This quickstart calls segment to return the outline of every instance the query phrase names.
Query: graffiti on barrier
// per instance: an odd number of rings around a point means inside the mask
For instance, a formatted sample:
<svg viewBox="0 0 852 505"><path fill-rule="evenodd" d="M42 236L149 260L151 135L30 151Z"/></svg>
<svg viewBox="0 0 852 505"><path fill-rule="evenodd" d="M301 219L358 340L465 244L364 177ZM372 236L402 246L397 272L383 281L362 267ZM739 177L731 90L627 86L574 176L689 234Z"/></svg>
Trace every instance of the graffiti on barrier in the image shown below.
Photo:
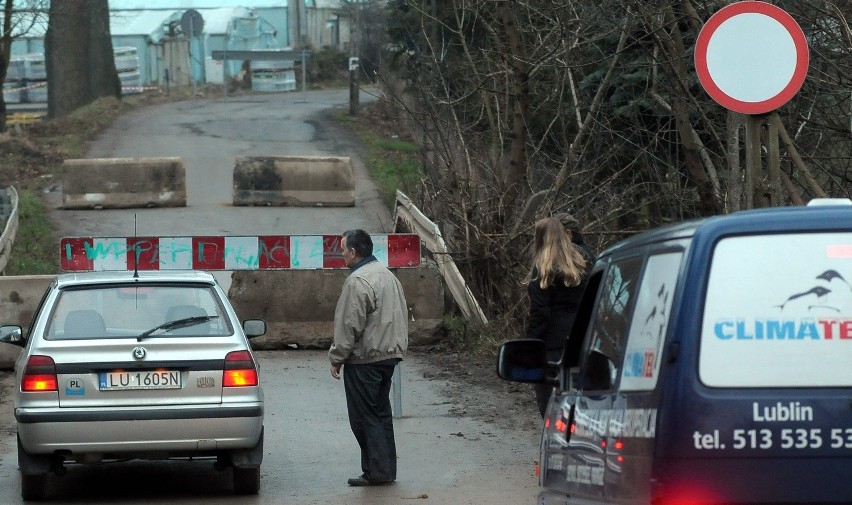
<svg viewBox="0 0 852 505"><path fill-rule="evenodd" d="M66 271L111 270L155 270L178 269L213 270L302 269L345 268L339 235L293 235L289 236L191 237L139 237L107 238L88 237L64 238L61 242L61 268ZM420 241L416 235L390 234L372 236L374 243L374 255L390 267L412 267L420 265Z"/></svg>

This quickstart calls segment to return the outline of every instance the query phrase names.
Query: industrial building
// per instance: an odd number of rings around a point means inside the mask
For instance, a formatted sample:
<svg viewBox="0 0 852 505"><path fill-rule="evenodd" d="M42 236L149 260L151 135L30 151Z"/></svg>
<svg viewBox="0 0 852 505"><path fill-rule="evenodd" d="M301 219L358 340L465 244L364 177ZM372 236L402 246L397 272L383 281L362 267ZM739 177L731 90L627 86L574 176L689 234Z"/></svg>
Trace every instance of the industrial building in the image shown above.
<svg viewBox="0 0 852 505"><path fill-rule="evenodd" d="M296 0L291 3L286 0L110 0L110 27L118 72L126 93L147 86L169 87L203 83L221 83L247 69L243 61L213 61L212 51L267 50L332 46L344 49L349 45L349 30L348 19L339 0ZM4 87L4 98L7 102L26 101L46 101L44 50L45 22L37 22L24 34L18 34L12 44L9 70ZM259 62L251 62L253 88L258 91L285 91L295 89L295 77L292 61ZM200 21L201 27L192 25Z"/></svg>

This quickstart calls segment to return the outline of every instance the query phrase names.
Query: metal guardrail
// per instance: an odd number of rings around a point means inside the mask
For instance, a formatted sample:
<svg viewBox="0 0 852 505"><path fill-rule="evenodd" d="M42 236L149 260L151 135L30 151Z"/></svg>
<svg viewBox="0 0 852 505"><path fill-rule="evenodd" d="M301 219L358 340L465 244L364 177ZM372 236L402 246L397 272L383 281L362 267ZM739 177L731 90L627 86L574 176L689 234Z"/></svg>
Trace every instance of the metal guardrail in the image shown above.
<svg viewBox="0 0 852 505"><path fill-rule="evenodd" d="M5 274L5 269L8 263L12 248L17 232L19 218L18 205L18 194L14 186L11 186L4 190L0 190L0 220L3 224L3 231L0 237L0 273Z"/></svg>
<svg viewBox="0 0 852 505"><path fill-rule="evenodd" d="M428 219L404 193L397 190L396 197L395 222L402 221L411 233L415 233L420 236L421 241L432 254L449 289L459 307L466 318L477 323L488 323L487 318L481 308L454 261L453 260L437 224Z"/></svg>

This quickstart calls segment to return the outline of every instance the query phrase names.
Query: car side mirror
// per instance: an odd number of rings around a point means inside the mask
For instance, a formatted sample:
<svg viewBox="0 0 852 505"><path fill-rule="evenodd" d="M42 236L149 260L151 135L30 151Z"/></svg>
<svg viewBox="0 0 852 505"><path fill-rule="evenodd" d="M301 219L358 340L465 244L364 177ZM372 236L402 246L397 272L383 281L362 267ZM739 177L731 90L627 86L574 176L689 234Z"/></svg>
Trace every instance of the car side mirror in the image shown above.
<svg viewBox="0 0 852 505"><path fill-rule="evenodd" d="M499 349L497 364L497 373L500 378L514 382L531 383L541 383L546 382L546 374L548 363L544 341L536 339L517 339L504 342Z"/></svg>
<svg viewBox="0 0 852 505"><path fill-rule="evenodd" d="M21 327L16 325L5 325L0 327L0 342L25 347L26 341L23 336L23 331Z"/></svg>
<svg viewBox="0 0 852 505"><path fill-rule="evenodd" d="M243 329L246 337L250 339L264 335L266 332L266 324L264 320L256 319L250 319L243 322Z"/></svg>

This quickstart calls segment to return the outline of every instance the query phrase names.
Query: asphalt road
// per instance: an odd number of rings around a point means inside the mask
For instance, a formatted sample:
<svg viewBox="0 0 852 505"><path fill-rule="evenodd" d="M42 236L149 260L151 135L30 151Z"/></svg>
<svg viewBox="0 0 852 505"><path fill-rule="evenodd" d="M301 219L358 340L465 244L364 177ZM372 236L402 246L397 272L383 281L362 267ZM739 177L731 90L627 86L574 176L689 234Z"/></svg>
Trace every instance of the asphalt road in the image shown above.
<svg viewBox="0 0 852 505"><path fill-rule="evenodd" d="M49 480L54 504L99 503L138 505L155 503L362 504L534 504L538 486L533 467L538 457L540 420L531 399L525 407L512 398L495 398L495 390L482 387L477 374L495 374L491 366L457 374L437 373L432 360L412 351L402 365L402 417L395 421L399 462L398 482L390 487L348 488L346 479L359 474L359 449L348 427L342 383L331 379L324 351L262 351L259 356L266 396L266 440L261 489L258 497L236 497L231 494L229 473L217 473L206 463L168 462L132 462L96 467L72 467L66 476ZM183 102L149 107L122 118L92 144L88 157L182 156L187 169L188 207L177 209L54 211L61 236L175 235L336 233L359 226L370 231L390 231L390 215L380 202L359 158L356 144L318 118L332 110L348 108L348 90L340 90ZM356 208L236 208L229 205L234 157L246 155L352 155L356 179ZM9 372L0 372L0 501L1 505L20 503L13 416L9 398L14 379ZM62 203L59 189L47 197L57 207ZM370 98L362 92L363 103Z"/></svg>
<svg viewBox="0 0 852 505"><path fill-rule="evenodd" d="M235 97L227 99L203 99L157 105L138 110L119 119L90 145L88 158L156 157L173 156L182 157L186 170L187 206L182 208L160 208L117 210L61 210L61 187L46 197L49 204L54 207L59 236L134 236L249 235L274 234L336 234L351 228L362 228L370 232L391 232L393 225L389 210L382 203L359 157L358 148L349 135L324 118L334 111L348 112L348 89ZM233 170L236 157L241 155L262 156L284 155L327 156L350 156L356 177L355 208L232 207ZM230 275L216 275L226 292L230 284ZM376 98L366 90L361 92L361 102L366 103Z"/></svg>
<svg viewBox="0 0 852 505"><path fill-rule="evenodd" d="M417 503L446 505L534 503L537 483L533 471L538 449L538 433L534 430L517 431L457 414L459 406L445 395L446 387L466 387L464 382L453 384L441 379L430 379L430 363L414 351L402 364L402 417L394 420L398 454L398 480L394 485L369 488L348 488L346 479L360 474L360 452L347 423L343 383L330 378L325 351L260 351L259 362L266 399L264 460L261 470L261 492L256 498L232 495L229 471L216 472L210 462L133 462L91 466L72 465L63 477L50 476L47 487L51 502L60 505L81 503L134 505L165 504L210 504L317 505L321 504L388 505ZM15 436L9 394L14 382L11 372L0 372L0 488L0 505L21 503L16 465ZM532 407L525 416L538 416ZM474 388L474 394L488 394Z"/></svg>

